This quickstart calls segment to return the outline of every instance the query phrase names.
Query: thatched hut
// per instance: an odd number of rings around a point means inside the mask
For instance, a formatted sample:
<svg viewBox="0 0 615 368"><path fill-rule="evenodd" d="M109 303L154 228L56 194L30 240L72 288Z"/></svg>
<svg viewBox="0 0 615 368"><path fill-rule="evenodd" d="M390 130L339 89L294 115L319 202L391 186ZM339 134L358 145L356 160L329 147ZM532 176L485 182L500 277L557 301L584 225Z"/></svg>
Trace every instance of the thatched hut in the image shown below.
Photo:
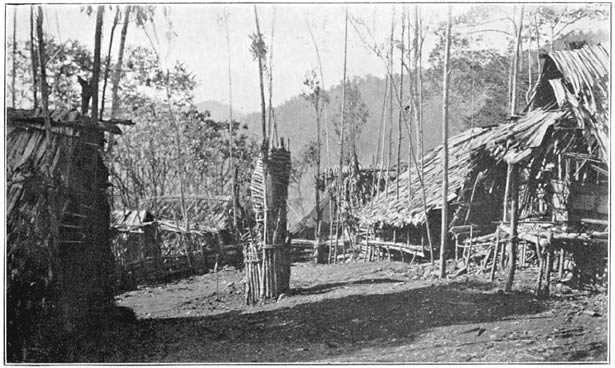
<svg viewBox="0 0 615 368"><path fill-rule="evenodd" d="M92 124L90 118L75 111L51 111L50 116L51 128L47 132L44 126L45 119L41 110L32 111L7 109L6 164L7 278L6 300L7 342L7 360L12 361L31 361L55 359L67 359L78 350L83 337L96 328L113 303L112 281L113 257L109 241L109 206L107 200L108 173L100 154L103 132L122 133L113 123Z"/></svg>
<svg viewBox="0 0 615 368"><path fill-rule="evenodd" d="M156 218L161 259L161 269L162 275L185 274L189 272L205 272L215 266L216 262L235 265L240 265L242 261L242 245L233 244L233 228L232 197L228 196L185 195L184 200L188 217L188 228L186 228L186 222L182 215L181 198L177 194L168 196L151 197L141 201L141 207L152 213ZM239 215L239 221L244 220Z"/></svg>
<svg viewBox="0 0 615 368"><path fill-rule="evenodd" d="M507 224L511 217L511 199L517 200L519 211L519 237L539 242L539 238L549 232L556 238L579 238L586 243L590 237L585 231L596 231L594 238L606 228L609 137L608 128L608 75L609 57L605 49L598 45L575 50L559 51L543 56L544 62L541 77L535 88L526 114L496 126L469 130L449 139L449 207L452 216L451 227L473 225L481 226L483 231L493 230L500 219L503 223L499 228L509 237L511 230ZM420 250L425 243L427 225L431 226L433 244L438 244L441 173L440 146L426 154L421 185L415 173L406 171L399 179L400 195L396 197L394 182L362 209L361 224L372 229L385 240L396 239L396 243L418 243ZM509 193L512 167L517 171L518 196Z"/></svg>
<svg viewBox="0 0 615 368"><path fill-rule="evenodd" d="M111 227L112 247L116 268L116 277L120 283L121 289L134 287L141 282L155 280L157 277L161 254L158 236L158 228L156 220L150 212L143 210L116 210L111 213Z"/></svg>

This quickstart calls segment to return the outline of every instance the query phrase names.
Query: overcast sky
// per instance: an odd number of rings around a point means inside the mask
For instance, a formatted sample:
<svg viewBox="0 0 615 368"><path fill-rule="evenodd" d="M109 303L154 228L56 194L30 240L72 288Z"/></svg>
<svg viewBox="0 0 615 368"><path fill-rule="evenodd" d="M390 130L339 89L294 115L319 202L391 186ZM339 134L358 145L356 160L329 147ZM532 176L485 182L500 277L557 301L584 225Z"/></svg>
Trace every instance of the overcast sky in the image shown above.
<svg viewBox="0 0 615 368"><path fill-rule="evenodd" d="M170 10L169 23L162 15L162 5L159 6L155 32L158 37L158 43L150 26L147 30L159 54L171 65L176 60L183 61L196 76L199 82L196 92L196 101L213 100L228 103L227 45L223 25L219 20L225 10L229 13L231 68L233 87L233 108L245 113L259 110L258 68L249 51L250 42L249 35L255 32L254 5L242 4L212 5L204 4L168 4ZM326 88L339 83L342 77L344 34L344 6L335 4L277 4L273 5L258 5L261 30L270 48L273 15L275 10L275 32L273 42L273 101L275 106L300 93L306 71L318 66L315 50L305 22L310 22L320 51ZM45 23L45 32L62 41L76 39L93 49L95 14L88 18L78 5L49 5L44 7ZM371 74L381 76L386 72L383 62L367 49L356 33L353 27L349 25L348 64L348 77ZM393 6L389 4L350 4L349 9L350 16L362 19L372 31L376 40L383 43L390 28ZM445 19L447 4L423 4L422 9L425 23L435 23ZM17 6L17 39L24 40L29 36L29 6ZM146 33L133 24L128 32L127 44L150 46ZM104 24L103 55L107 52L109 34L114 12L107 9ZM505 44L501 35L493 33L488 36L493 47L501 47ZM7 38L12 35L13 7L7 7ZM498 4L499 17L512 14L512 5ZM470 4L453 4L453 14L466 10ZM119 27L117 28L113 52L116 56L119 42ZM433 48L433 37L429 36L425 42L425 49ZM398 3L394 9L399 17L403 9ZM171 29L176 36L169 41L166 36ZM609 22L598 26L608 28Z"/></svg>

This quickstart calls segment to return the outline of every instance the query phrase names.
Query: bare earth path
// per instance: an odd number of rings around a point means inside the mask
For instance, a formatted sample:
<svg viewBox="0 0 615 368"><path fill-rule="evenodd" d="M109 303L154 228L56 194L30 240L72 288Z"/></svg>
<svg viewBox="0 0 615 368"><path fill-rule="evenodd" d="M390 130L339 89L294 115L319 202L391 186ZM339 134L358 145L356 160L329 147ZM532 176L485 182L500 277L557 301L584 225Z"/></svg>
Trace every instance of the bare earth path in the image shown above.
<svg viewBox="0 0 615 368"><path fill-rule="evenodd" d="M519 271L513 294L501 293L502 280L492 284L483 276L464 276L442 281L433 278L430 265L411 265L395 262L375 262L318 266L293 264L291 281L292 293L276 302L250 307L243 303L242 272L227 267L218 274L219 293L216 295L216 276L209 274L154 287L147 287L117 296L118 304L133 308L138 318L137 323L109 336L113 341L100 355L107 362L429 362L533 362L556 361L607 361L608 331L607 294L593 294L566 289L547 300L537 300L528 292L535 274L531 270Z"/></svg>

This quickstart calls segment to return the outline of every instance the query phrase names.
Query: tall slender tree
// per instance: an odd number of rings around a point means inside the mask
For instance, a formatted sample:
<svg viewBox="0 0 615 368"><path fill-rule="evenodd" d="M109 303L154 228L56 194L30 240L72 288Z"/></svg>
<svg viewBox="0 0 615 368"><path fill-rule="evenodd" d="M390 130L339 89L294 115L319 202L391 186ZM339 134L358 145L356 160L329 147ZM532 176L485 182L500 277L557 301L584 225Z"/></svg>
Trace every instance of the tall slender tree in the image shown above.
<svg viewBox="0 0 615 368"><path fill-rule="evenodd" d="M111 119L117 119L119 111L119 98L118 94L123 62L125 43L129 23L129 19L132 7L133 6L127 5L124 10L124 21L120 35L120 40L117 63L116 62L112 78L112 94L111 98L112 102L111 113ZM107 154L112 151L114 144L114 136L110 134L107 149Z"/></svg>
<svg viewBox="0 0 615 368"><path fill-rule="evenodd" d="M388 187L389 180L390 176L391 162L392 151L393 121L393 93L394 89L393 64L394 42L395 20L395 9L396 8L392 7L392 12L391 31L389 40L390 48L389 52L388 69L390 83L389 84L389 94L388 109L389 127L388 136L389 140L388 145L388 155L386 172L385 181L385 187ZM385 190L385 197L388 197L389 190Z"/></svg>
<svg viewBox="0 0 615 368"><path fill-rule="evenodd" d="M111 57L112 47L114 39L114 33L119 21L120 12L120 8L117 6L115 15L113 21L110 34L108 50L107 56L105 62L105 70L103 78L103 84L100 110L99 117L102 121L105 105L105 98L107 86L108 81L111 67Z"/></svg>
<svg viewBox="0 0 615 368"><path fill-rule="evenodd" d="M15 86L16 78L16 53L17 45L16 34L16 30L17 6L13 6L13 20L12 55L12 74L11 87L12 103L12 107L15 108L16 102L16 90Z"/></svg>
<svg viewBox="0 0 615 368"><path fill-rule="evenodd" d="M229 108L229 166L232 177L231 186L231 193L233 205L233 225L236 233L238 229L237 203L236 186L235 178L236 180L233 152L233 119L232 86L231 60L230 41L228 19L229 16L225 8L223 18L225 30L225 35L227 46L227 62L228 70Z"/></svg>
<svg viewBox="0 0 615 368"><path fill-rule="evenodd" d="M98 123L98 89L100 77L101 57L100 58L101 50L102 30L104 10L104 6L100 5L97 9L95 34L94 55L92 77L90 84L92 100L91 117L93 123Z"/></svg>
<svg viewBox="0 0 615 368"><path fill-rule="evenodd" d="M399 98L400 102L403 101L404 60L405 52L405 47L404 43L405 39L405 31L406 9L404 6L404 10L402 14L401 27L400 50L400 75L399 94ZM396 178L399 178L400 170L401 149L402 133L402 124L403 112L404 110L400 103L398 111L398 124L397 147L397 153ZM396 180L396 198L399 198L399 180ZM410 162L408 162L408 174L410 179Z"/></svg>
<svg viewBox="0 0 615 368"><path fill-rule="evenodd" d="M38 107L38 76L37 67L38 61L37 54L35 48L36 46L34 26L34 7L32 4L30 7L30 48L31 62L32 78L33 100L33 108Z"/></svg>
<svg viewBox="0 0 615 368"><path fill-rule="evenodd" d="M335 257L335 262L337 262L337 243L340 231L343 233L343 225L341 216L341 212L343 200L343 183L344 179L343 172L344 150L344 130L345 120L346 100L346 96L347 62L348 26L348 7L346 7L345 14L344 48L343 77L341 85L342 85L342 105L340 119L340 149L337 196L338 208L337 214L338 224L342 223L342 229L338 229L336 236Z"/></svg>
<svg viewBox="0 0 615 368"><path fill-rule="evenodd" d="M519 61L521 56L520 54L521 40L523 25L524 6L522 5L520 10L519 17L519 23L517 26L517 35L515 45L515 50L513 62L512 70L511 99L511 104L510 115L514 115L516 113L517 97L517 77L519 69Z"/></svg>
<svg viewBox="0 0 615 368"><path fill-rule="evenodd" d="M449 71L451 35L452 25L452 12L450 4L448 10L448 17L446 33L446 40L444 66L443 81L443 109L442 132L442 192L441 215L441 236L440 259L440 278L446 278L446 273L445 254L447 249L448 235L448 146L448 106L449 84L450 73Z"/></svg>
<svg viewBox="0 0 615 368"><path fill-rule="evenodd" d="M48 93L46 79L46 60L45 45L43 29L43 10L40 4L38 7L38 13L36 21L37 36L38 42L38 55L40 70L40 84L42 101L42 105L45 122L45 125L47 142L51 142L51 123L49 115L49 111Z"/></svg>

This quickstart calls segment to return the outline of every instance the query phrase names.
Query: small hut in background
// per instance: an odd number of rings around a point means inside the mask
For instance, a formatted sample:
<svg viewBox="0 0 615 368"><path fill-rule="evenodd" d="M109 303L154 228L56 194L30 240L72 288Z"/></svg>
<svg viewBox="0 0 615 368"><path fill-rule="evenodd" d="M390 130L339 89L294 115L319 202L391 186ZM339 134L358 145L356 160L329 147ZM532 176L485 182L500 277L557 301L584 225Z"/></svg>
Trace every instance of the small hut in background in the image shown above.
<svg viewBox="0 0 615 368"><path fill-rule="evenodd" d="M243 256L241 244L233 244L233 225L232 202L231 196L185 195L185 202L189 229L186 229L186 223L182 216L180 196L172 196L150 197L141 202L141 207L155 215L158 226L158 235L163 273L167 275L191 272L204 272L218 264L223 264L241 265Z"/></svg>
<svg viewBox="0 0 615 368"><path fill-rule="evenodd" d="M294 258L298 260L307 260L306 252L310 249L313 259L315 254L319 255L319 262L335 262L339 259L344 260L349 256L354 258L362 231L359 225L359 215L362 208L375 193L381 192L386 182L395 180L396 167L388 170L369 167L362 167L355 156L352 165L346 165L342 167L341 203L338 198L338 192L340 188L338 170L329 169L322 173L319 179L320 187L322 192L320 204L321 218L321 225L320 234L323 241L318 252L314 252L313 246L316 239L316 206L298 222L292 225L289 231L292 237L293 253ZM341 211L337 210L341 205Z"/></svg>
<svg viewBox="0 0 615 368"><path fill-rule="evenodd" d="M88 334L96 332L113 304L113 292L112 288L113 260L109 239L109 205L107 201L108 173L100 153L103 133L122 134L116 124L100 122L93 125L90 117L66 110L49 112L51 128L46 132L45 119L41 110L21 110L7 109L6 155L6 200L7 242L6 284L7 360L12 361L49 361L50 357L67 356L79 350Z"/></svg>
<svg viewBox="0 0 615 368"><path fill-rule="evenodd" d="M129 289L144 281L152 281L158 278L161 255L158 233L158 227L154 217L150 212L143 210L118 210L111 213L112 252L115 258L116 277L120 283L119 289Z"/></svg>

